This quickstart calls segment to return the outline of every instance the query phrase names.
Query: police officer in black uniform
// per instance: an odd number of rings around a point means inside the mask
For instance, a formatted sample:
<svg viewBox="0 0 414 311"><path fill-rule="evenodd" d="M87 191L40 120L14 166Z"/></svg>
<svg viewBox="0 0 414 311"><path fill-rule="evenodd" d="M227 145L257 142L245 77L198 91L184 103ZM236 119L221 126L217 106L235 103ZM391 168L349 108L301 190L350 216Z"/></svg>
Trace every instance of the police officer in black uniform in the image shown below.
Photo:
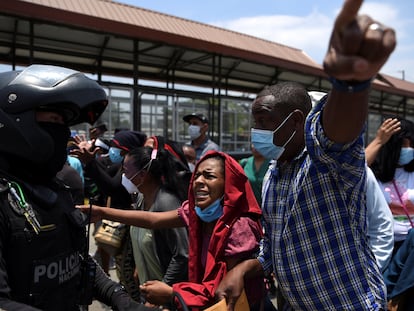
<svg viewBox="0 0 414 311"><path fill-rule="evenodd" d="M147 308L132 301L119 284L109 279L88 254L85 216L74 207L67 187L55 177L66 161L66 144L70 135L69 126L84 122L94 123L104 110L107 104L106 94L98 84L81 73L66 68L43 65L32 65L22 71L13 71L0 73L0 310L79 310L81 305L89 305L94 298L118 310L141 310Z"/></svg>

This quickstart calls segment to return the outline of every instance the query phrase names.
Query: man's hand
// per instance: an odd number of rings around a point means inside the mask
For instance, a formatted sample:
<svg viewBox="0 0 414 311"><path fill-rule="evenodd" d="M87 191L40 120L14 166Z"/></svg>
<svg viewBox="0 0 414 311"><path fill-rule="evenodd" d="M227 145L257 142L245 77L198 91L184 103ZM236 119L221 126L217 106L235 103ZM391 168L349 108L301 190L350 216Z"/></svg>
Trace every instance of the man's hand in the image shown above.
<svg viewBox="0 0 414 311"><path fill-rule="evenodd" d="M228 311L233 311L238 298L239 298L244 288L244 274L243 269L238 269L237 266L229 271L228 271L226 275L220 283L215 293L216 300L219 301L223 299L226 299Z"/></svg>
<svg viewBox="0 0 414 311"><path fill-rule="evenodd" d="M344 4L335 22L328 49L324 61L324 68L327 74L339 80L352 81L352 80L363 81L375 77L394 49L396 45L396 38L394 30L375 21L368 16L363 15L359 16L357 15L363 0L345 0Z"/></svg>

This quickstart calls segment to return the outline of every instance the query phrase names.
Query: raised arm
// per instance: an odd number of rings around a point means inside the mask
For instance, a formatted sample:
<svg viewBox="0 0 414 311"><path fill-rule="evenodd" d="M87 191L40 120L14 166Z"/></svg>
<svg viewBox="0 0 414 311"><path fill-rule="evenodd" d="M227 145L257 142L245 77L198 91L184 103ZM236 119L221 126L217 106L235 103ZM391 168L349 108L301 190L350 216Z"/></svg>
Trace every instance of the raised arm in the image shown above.
<svg viewBox="0 0 414 311"><path fill-rule="evenodd" d="M378 129L375 137L371 142L366 148L365 150L367 165L370 166L374 161L380 149L384 144L388 142L392 135L400 131L401 129L401 122L397 119L393 118L389 118L384 121Z"/></svg>
<svg viewBox="0 0 414 311"><path fill-rule="evenodd" d="M324 61L324 70L331 77L332 89L323 113L322 123L326 134L333 142L344 143L351 142L360 134L366 120L368 109L370 82L375 77L394 49L396 44L395 34L393 30L377 22L365 15L357 16L359 9L362 4L363 0L346 0L335 22L328 49Z"/></svg>
<svg viewBox="0 0 414 311"><path fill-rule="evenodd" d="M379 24L367 16L357 16L358 12L362 4L363 0L346 0L335 22L328 49L324 61L325 72L330 76L333 83L333 88L328 97L322 116L322 124L326 135L330 140L340 143L349 143L359 136L366 120L368 108L369 90L371 82L394 49L396 44L394 31ZM239 296L244 285L244 279L258 275L269 269L261 263L267 264L272 254L272 249L265 241L261 260L253 259L242 262L228 272L221 282L216 292L216 299L226 298L229 311L234 309L235 302Z"/></svg>
<svg viewBox="0 0 414 311"><path fill-rule="evenodd" d="M121 222L128 225L132 225L138 227L153 229L184 227L185 224L178 215L177 210L173 210L164 212L157 212L134 210L124 210L93 205L91 211L89 205L77 205L76 207L80 209L87 214L91 213L91 221L94 222L104 219Z"/></svg>

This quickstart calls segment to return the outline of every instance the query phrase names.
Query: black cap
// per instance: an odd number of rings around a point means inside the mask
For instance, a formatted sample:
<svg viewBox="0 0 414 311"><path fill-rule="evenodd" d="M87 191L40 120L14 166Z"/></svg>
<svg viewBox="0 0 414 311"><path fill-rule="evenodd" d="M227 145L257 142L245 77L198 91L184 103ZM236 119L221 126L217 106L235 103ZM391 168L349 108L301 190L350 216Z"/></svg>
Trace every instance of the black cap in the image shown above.
<svg viewBox="0 0 414 311"><path fill-rule="evenodd" d="M209 123L207 117L205 116L201 113L193 113L191 114L185 115L183 118L184 121L189 123L191 118L196 118L203 122L204 123Z"/></svg>
<svg viewBox="0 0 414 311"><path fill-rule="evenodd" d="M111 146L119 148L128 152L133 149L139 147L143 146L147 138L146 134L142 133L143 132L128 130L123 130L125 131L120 131L116 133L111 141Z"/></svg>

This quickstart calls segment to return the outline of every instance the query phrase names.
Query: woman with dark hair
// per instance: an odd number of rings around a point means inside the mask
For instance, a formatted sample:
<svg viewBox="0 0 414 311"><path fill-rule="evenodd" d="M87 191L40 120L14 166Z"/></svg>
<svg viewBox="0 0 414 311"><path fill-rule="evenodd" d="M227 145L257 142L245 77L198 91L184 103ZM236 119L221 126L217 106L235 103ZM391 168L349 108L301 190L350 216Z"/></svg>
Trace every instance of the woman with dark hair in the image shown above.
<svg viewBox="0 0 414 311"><path fill-rule="evenodd" d="M154 149L150 147L141 147L132 150L126 155L123 163L124 173L122 177L122 183L129 192L135 192L139 193L136 205L137 210L156 212L174 211L182 202L176 189L177 181L175 173L175 167L170 155L165 149ZM140 285L149 280L161 280L170 285L187 279L188 251L188 236L185 228L156 229L156 230L131 226L130 233L137 275Z"/></svg>
<svg viewBox="0 0 414 311"><path fill-rule="evenodd" d="M173 185L173 187L181 200L183 201L187 199L188 186L191 178L191 171L188 165L187 160L182 148L182 144L172 140L166 138L162 136L151 136L145 142L144 146L148 146L158 150L158 152L168 152L165 158L169 163L169 167L174 167L175 171L171 172L171 175L167 176L170 180L169 184Z"/></svg>
<svg viewBox="0 0 414 311"><path fill-rule="evenodd" d="M412 297L414 290L414 229L414 224L414 123L404 119L399 120L395 118L385 120L377 132L377 137L366 147L367 160L376 158L371 166L393 215L394 225L394 236L395 242L394 246L393 257L383 273L384 279L387 289L388 310L413 310ZM380 135L385 135L384 144L379 148L374 146ZM388 136L384 133L393 134Z"/></svg>
<svg viewBox="0 0 414 311"><path fill-rule="evenodd" d="M92 221L103 219L110 219L145 228L155 228L187 227L189 232L189 249L188 282L180 282L171 286L159 281L148 281L141 286L141 291L146 294L146 299L160 306L171 300L174 292L179 293L183 298L186 304L193 309L203 309L215 303L215 291L221 280L234 266L245 259L254 258L259 250L259 243L262 236L262 230L260 222L261 210L257 203L252 189L243 169L235 159L225 153L214 151L210 151L197 162L189 187L188 198L178 209L161 213L155 213L144 211L132 211L108 209L92 206ZM264 295L264 281L262 277L246 284L246 292L251 309L257 309ZM82 210L87 213L88 207L83 205ZM137 185L141 182L133 178Z"/></svg>
<svg viewBox="0 0 414 311"><path fill-rule="evenodd" d="M403 119L398 121L400 130L393 134L388 140L379 150L375 157L369 152L370 146L366 148L367 158L371 157L375 159L371 167L380 185L394 217L395 250L397 250L406 237L413 224L412 215L414 215L414 133L414 124L410 121Z"/></svg>

